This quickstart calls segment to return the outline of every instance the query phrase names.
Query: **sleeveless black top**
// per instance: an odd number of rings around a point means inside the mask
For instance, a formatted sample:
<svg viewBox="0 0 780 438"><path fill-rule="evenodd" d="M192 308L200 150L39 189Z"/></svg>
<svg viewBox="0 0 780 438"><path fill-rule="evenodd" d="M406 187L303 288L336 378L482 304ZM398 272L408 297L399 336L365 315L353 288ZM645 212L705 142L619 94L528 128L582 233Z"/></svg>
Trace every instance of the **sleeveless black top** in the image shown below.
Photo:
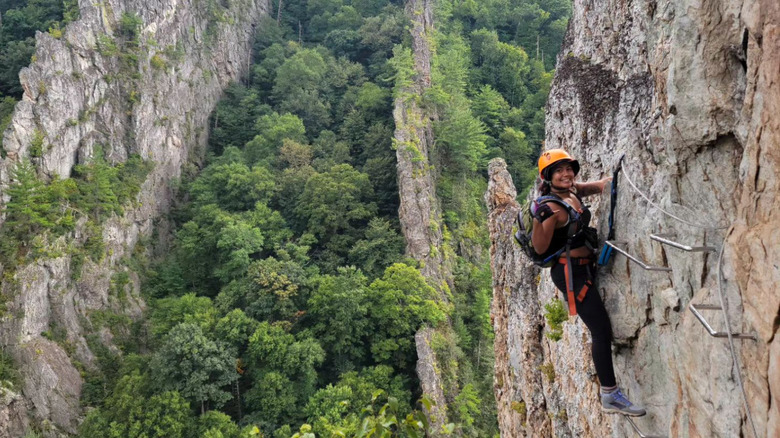
<svg viewBox="0 0 780 438"><path fill-rule="evenodd" d="M580 248L586 245L586 234L581 232L589 226L591 218L591 213L587 205L583 203L581 198L575 194L580 202L582 209L578 212L575 208L574 212L580 213L574 219L570 215L569 220L565 226L555 229L552 236L548 249L541 257L546 258L554 254L567 245L569 226L572 220L577 221L577 233L573 236L570 249Z"/></svg>

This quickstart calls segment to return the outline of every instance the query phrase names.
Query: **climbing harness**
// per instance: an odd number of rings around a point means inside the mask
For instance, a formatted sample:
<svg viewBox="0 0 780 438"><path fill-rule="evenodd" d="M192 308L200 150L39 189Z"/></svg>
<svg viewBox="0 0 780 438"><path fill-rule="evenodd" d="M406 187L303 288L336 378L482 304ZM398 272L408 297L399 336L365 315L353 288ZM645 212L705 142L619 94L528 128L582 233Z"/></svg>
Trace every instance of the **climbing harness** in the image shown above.
<svg viewBox="0 0 780 438"><path fill-rule="evenodd" d="M557 259L565 251L565 245L552 254L544 257L536 252L532 244L531 239L533 228L533 221L536 216L537 211L541 205L549 202L557 204L563 207L567 212L569 216L569 223L567 233L567 239L573 239L577 233L577 227L580 217L579 213L570 205L557 196L553 195L542 196L523 206L518 212L516 221L518 226L518 231L514 234L514 238L528 258L536 265L543 268L550 267L555 264Z"/></svg>
<svg viewBox="0 0 780 438"><path fill-rule="evenodd" d="M577 315L575 300L582 302L587 292L592 286L592 275L590 266L593 260L592 258L570 257L571 245L575 238L582 236L584 245L593 250L598 242L594 230L581 221L581 212L575 209L565 201L556 195L546 195L538 198L529 204L522 207L517 216L518 231L513 236L528 258L536 265L542 267L551 267L557 263L564 265L565 278L567 287L567 299L570 316ZM554 203L563 207L568 212L567 237L565 245L546 257L536 252L532 244L531 239L533 228L533 221L541 205L549 202ZM585 265L587 270L587 280L576 296L574 291L572 265Z"/></svg>
<svg viewBox="0 0 780 438"><path fill-rule="evenodd" d="M575 295L573 281L572 265L585 265L587 270L587 280L576 296L577 301L582 302L591 286L592 286L592 277L590 267L592 259L588 257L582 258L574 258L570 257L570 246L567 241L566 252L566 256L558 258L558 262L564 265L565 280L567 287L567 300L570 317L577 315L575 300Z"/></svg>
<svg viewBox="0 0 780 438"><path fill-rule="evenodd" d="M567 291L567 302L570 316L577 315L575 299L580 302L583 301L588 291L593 286L592 279L591 265L593 261L593 257L571 257L571 245L575 235L581 234L585 236L585 244L594 254L596 249L594 244L589 237L593 237L597 238L594 233L590 233L590 229L585 222L580 224L572 224L575 226L580 225L580 230L575 234L571 232L572 225L570 225L569 235L565 247L565 256L559 257L557 262L564 265L565 280ZM573 273L573 265L585 265L587 272L587 279L580 290L575 297ZM583 201L580 199L581 206ZM598 244L596 239L595 244Z"/></svg>
<svg viewBox="0 0 780 438"><path fill-rule="evenodd" d="M582 303L587 292L592 286L592 275L590 266L593 261L592 258L571 257L571 246L574 239L582 236L584 245L593 250L597 241L594 230L581 221L581 211L576 210L569 204L559 197L554 195L539 197L528 206L524 206L518 213L517 221L518 229L514 236L517 242L531 261L539 267L550 267L557 263L564 265L569 315L573 316L577 314L575 299ZM536 212L541 205L550 202L560 205L565 208L568 214L567 237L565 245L544 258L542 254L537 254L531 242L533 218L536 217ZM587 279L585 283L575 296L572 269L572 265L585 265L587 270Z"/></svg>
<svg viewBox="0 0 780 438"><path fill-rule="evenodd" d="M618 163L613 173L613 177L611 183L610 206L610 213L608 221L609 231L608 230L607 240L611 241L615 239L614 222L615 211L617 200L617 193L619 172L622 168L622 164L625 154L623 154L618 161ZM599 266L606 266L611 257L613 247L605 243L599 256L598 263Z"/></svg>

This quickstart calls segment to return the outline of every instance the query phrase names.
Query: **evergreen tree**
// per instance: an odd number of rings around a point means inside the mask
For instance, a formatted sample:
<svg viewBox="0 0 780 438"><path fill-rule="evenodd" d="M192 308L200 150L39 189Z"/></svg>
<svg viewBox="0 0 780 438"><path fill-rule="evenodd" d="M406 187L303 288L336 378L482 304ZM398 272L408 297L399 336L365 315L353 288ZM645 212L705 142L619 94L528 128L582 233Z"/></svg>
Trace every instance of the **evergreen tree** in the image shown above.
<svg viewBox="0 0 780 438"><path fill-rule="evenodd" d="M122 213L119 198L115 192L115 188L119 186L118 177L118 169L106 163L101 149L97 148L94 155L88 164L81 164L74 167L74 174L79 182L78 186L79 190L75 200L85 212L89 212L94 222L98 223L104 218L109 216L113 213Z"/></svg>
<svg viewBox="0 0 780 438"><path fill-rule="evenodd" d="M474 97L472 107L474 114L486 127L488 132L493 139L501 133L504 126L507 114L510 109L509 105L500 93L495 90L489 85L484 85Z"/></svg>
<svg viewBox="0 0 780 438"><path fill-rule="evenodd" d="M29 161L23 160L10 171L11 183L6 193L10 198L4 207L5 219L0 234L2 241L0 248L2 252L4 264L11 266L15 264L15 255L21 250L22 256L30 250L30 243L33 237L55 226L59 221L61 217L58 213L58 208L54 203L52 193L47 186L37 176L35 169Z"/></svg>
<svg viewBox="0 0 780 438"><path fill-rule="evenodd" d="M259 133L252 127L258 118L270 111L269 107L261 104L261 100L257 90L247 88L239 84L233 83L225 90L224 96L219 102L209 122L210 132L209 138L210 152L217 155L221 154L228 145L241 148Z"/></svg>
<svg viewBox="0 0 780 438"><path fill-rule="evenodd" d="M11 184L7 192L10 198L5 207L6 220L3 228L13 236L18 238L35 234L43 229L53 226L52 214L53 206L46 186L37 176L35 169L29 161L23 160L16 165L11 173Z"/></svg>
<svg viewBox="0 0 780 438"><path fill-rule="evenodd" d="M1 158L5 158L5 151L2 147L3 138L3 134L7 128L10 123L14 108L17 102L13 97L7 96L0 99L0 150Z"/></svg>
<svg viewBox="0 0 780 438"><path fill-rule="evenodd" d="M364 238L355 243L349 253L349 261L356 266L360 267L370 278L380 277L387 267L399 261L402 257L405 244L403 238L397 230L393 228L389 221L381 218L373 218L369 223Z"/></svg>
<svg viewBox="0 0 780 438"><path fill-rule="evenodd" d="M18 77L19 70L28 65L35 49L35 31L46 31L51 28L60 26L60 22L63 18L65 3L70 6L69 11L73 11L71 1L65 2L58 0L44 0L12 1L0 2L0 12L2 16L2 26L0 26L0 96L7 95L20 98L23 92Z"/></svg>

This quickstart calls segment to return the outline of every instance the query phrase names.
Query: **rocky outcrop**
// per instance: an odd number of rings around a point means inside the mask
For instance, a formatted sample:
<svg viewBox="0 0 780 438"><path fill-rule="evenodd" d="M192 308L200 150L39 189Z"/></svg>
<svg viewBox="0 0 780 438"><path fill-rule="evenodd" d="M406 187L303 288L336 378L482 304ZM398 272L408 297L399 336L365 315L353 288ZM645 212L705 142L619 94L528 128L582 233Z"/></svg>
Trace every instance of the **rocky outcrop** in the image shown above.
<svg viewBox="0 0 780 438"><path fill-rule="evenodd" d="M436 334L436 328L424 327L415 334L415 342L418 359L416 367L416 371L420 382L422 393L433 402L430 406L423 407L426 416L431 425L429 433L433 436L439 436L442 426L446 424L448 416L447 407L447 400L445 396L441 368L442 364L438 361L436 352L433 347L434 338Z"/></svg>
<svg viewBox="0 0 780 438"><path fill-rule="evenodd" d="M396 92L394 115L396 126L394 138L397 154L397 165L400 202L399 217L407 244L406 253L421 262L421 271L442 294L442 299L448 300L445 291L452 287L452 274L451 261L447 260L443 242L442 222L440 202L436 194L436 181L433 122L438 117L433 110L421 104L421 97L431 85L431 52L430 43L433 36L433 3L428 0L409 0L406 4L406 13L411 21L413 77Z"/></svg>
<svg viewBox="0 0 780 438"><path fill-rule="evenodd" d="M138 280L132 272L121 298L111 291L112 274L128 270L120 262L131 255L140 237L150 235L154 224L170 207L172 194L171 182L180 175L184 164L201 160L205 150L208 118L224 87L248 70L255 22L270 8L265 0L243 0L230 3L230 8L209 0L183 2L176 0L112 0L101 2L79 1L80 19L68 25L58 39L47 33L37 34L34 62L19 74L25 93L2 140L8 158L0 162L0 192L9 184L9 170L21 159L31 159L42 178L69 177L75 164L86 162L99 147L111 163L123 162L132 153L154 163L154 168L144 183L135 205L122 216L110 219L101 230L107 253L100 263L86 262L77 281L67 247L72 242L80 243L80 227L75 234L50 243L60 255L17 268L14 278L3 282L3 295L12 298L0 322L0 341L16 359L23 374L23 397L37 423L47 423L47 434L74 433L80 418L81 377L73 361L90 368L94 360L84 335L97 327L89 327L92 313L109 311L137 318L144 305L138 294ZM0 405L0 418L9 418L10 423L0 427L0 436L14 436L27 425L16 401ZM57 343L41 336L54 326L65 335ZM41 150L30 154L34 138L43 138ZM101 336L110 346L110 331Z"/></svg>
<svg viewBox="0 0 780 438"><path fill-rule="evenodd" d="M431 85L431 50L430 43L433 37L433 2L429 0L408 0L405 5L406 15L411 20L412 51L410 65L404 65L398 73L394 111L395 125L394 143L396 148L398 183L400 200L399 217L406 243L406 253L420 262L420 271L426 279L439 293L439 301L447 304L453 283L451 250L444 245L441 206L436 191L436 182L433 122L437 117L434 111L421 104L421 98ZM451 400L456 394L454 389L447 390L443 387L442 368L431 345L432 338L437 331L447 331L445 327L435 329L426 327L421 329L415 337L418 358L417 371L423 394L433 402L432 407L425 412L431 424L432 433L437 436L447 422L447 391Z"/></svg>
<svg viewBox="0 0 780 438"><path fill-rule="evenodd" d="M491 266L493 274L493 296L491 312L495 336L495 393L501 431L511 431L519 437L522 430L527 436L535 436L534 429L542 436L551 436L550 418L547 414L547 402L542 391L543 383L540 367L544 364L543 339L541 332L544 326L544 320L541 314L540 303L537 299L539 270L527 265L518 246L513 243L513 229L520 206L515 200L517 193L504 160L499 158L490 161L488 191L485 197L489 212L488 224L492 240L491 253ZM526 303L526 307L519 307L517 303Z"/></svg>
<svg viewBox="0 0 780 438"><path fill-rule="evenodd" d="M29 422L26 414L28 409L25 400L21 395L6 387L6 382L0 382L0 420L0 436L6 436L11 437L24 436L25 431L29 426Z"/></svg>
<svg viewBox="0 0 780 438"><path fill-rule="evenodd" d="M599 274L599 289L610 314L615 337L613 349L618 380L630 397L644 403L649 415L636 421L643 432L678 437L714 437L753 436L753 428L742 400L737 372L743 379L751 416L758 436L774 436L779 428L780 374L770 365L780 360L777 334L780 312L777 193L778 150L780 125L774 116L780 104L780 33L780 5L775 1L576 1L548 102L546 147L565 147L581 161L584 181L607 175L625 153L616 224L617 240L625 241L628 251L649 264L672 267L672 273L645 271L618 254ZM623 417L602 415L597 400L598 383L590 360L588 331L576 317L564 325L563 339L555 343L541 335L543 305L556 295L547 273L540 273L519 259L509 235L511 213L518 208L500 164L491 165L488 196L494 276L494 327L496 331L496 392L502 436L631 436L635 434ZM755 333L758 341L734 341L739 366L734 368L727 340L709 337L687 307L692 303L718 303L721 287L733 331ZM718 281L718 253L687 253L648 239L651 233L673 235L674 240L694 246L724 247L722 283ZM590 200L602 237L605 233L609 201L606 195ZM717 329L725 331L725 320L719 312L708 311L705 315ZM630 187L629 178L658 206L652 205ZM661 208L685 220L687 225L661 212ZM548 411L545 417L531 415L535 408Z"/></svg>

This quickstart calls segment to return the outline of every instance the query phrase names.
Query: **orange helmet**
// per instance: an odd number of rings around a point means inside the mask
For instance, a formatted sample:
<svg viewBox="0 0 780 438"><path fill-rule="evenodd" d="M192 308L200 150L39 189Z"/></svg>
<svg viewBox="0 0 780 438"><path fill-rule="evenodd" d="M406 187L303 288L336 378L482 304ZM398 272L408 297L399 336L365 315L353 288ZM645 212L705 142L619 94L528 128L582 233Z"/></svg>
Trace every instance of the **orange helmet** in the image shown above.
<svg viewBox="0 0 780 438"><path fill-rule="evenodd" d="M573 169L575 175L579 173L580 167L578 161L571 157L567 152L562 149L551 149L542 153L538 161L539 174L542 179L549 181L549 172L554 166L556 164L560 162L569 162Z"/></svg>

